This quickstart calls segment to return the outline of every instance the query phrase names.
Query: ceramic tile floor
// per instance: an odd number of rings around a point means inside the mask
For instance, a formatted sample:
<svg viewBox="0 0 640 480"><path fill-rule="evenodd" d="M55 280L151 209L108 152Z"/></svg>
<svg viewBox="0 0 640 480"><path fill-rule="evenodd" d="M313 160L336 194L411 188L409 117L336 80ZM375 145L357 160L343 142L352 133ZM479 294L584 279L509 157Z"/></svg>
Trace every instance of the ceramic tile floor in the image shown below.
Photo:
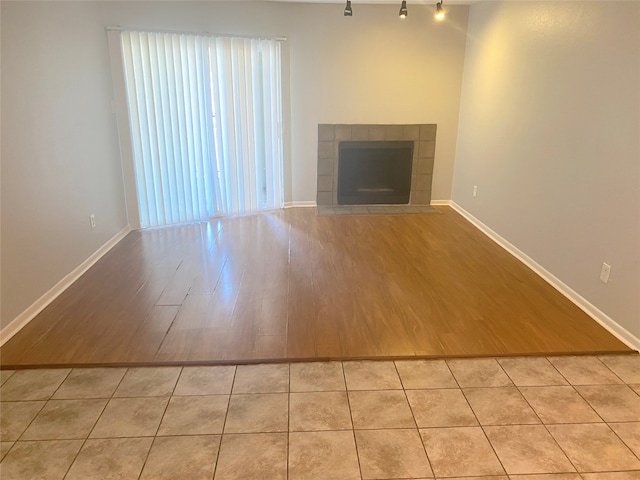
<svg viewBox="0 0 640 480"><path fill-rule="evenodd" d="M293 480L470 478L540 480L640 480L640 356L573 357L341 362L207 367L110 368L2 371L0 392L1 448L0 479L25 479L190 479L289 479Z"/></svg>

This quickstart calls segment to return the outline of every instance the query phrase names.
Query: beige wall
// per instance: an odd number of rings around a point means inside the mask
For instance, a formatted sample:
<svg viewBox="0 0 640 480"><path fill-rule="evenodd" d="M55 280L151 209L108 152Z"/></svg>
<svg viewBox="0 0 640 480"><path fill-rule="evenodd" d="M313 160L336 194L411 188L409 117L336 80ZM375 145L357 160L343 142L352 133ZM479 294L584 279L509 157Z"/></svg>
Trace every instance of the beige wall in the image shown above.
<svg viewBox="0 0 640 480"><path fill-rule="evenodd" d="M285 130L291 146L285 158L285 201L314 201L316 191L316 139L318 123L438 123L438 132L432 199L449 199L452 180L468 6L451 6L447 23L435 24L432 19L433 6L411 6L407 20L397 18L398 5L354 5L354 17L344 18L341 4L298 4L267 2L2 2L2 13L2 208L2 327L8 323L127 224L116 126L111 109L112 92L105 26L119 25L145 28L288 37L283 54L290 59L290 71L285 86L290 92L290 121ZM87 216L95 212L98 228L90 231Z"/></svg>
<svg viewBox="0 0 640 480"><path fill-rule="evenodd" d="M1 106L2 136L1 142L2 268L2 309L0 326L5 326L124 227L127 223L124 206L122 180L116 132L110 105L111 97L110 72L104 31L97 27L100 23L95 6L88 2L45 4L2 2L1 34L2 64ZM89 213L95 213L97 227L91 231L89 224Z"/></svg>
<svg viewBox="0 0 640 480"><path fill-rule="evenodd" d="M635 336L640 338L640 4L636 2L489 2L473 5L470 11L453 192L453 200L540 264ZM603 260L613 267L608 285L598 281ZM472 198L473 185L478 185L477 199Z"/></svg>

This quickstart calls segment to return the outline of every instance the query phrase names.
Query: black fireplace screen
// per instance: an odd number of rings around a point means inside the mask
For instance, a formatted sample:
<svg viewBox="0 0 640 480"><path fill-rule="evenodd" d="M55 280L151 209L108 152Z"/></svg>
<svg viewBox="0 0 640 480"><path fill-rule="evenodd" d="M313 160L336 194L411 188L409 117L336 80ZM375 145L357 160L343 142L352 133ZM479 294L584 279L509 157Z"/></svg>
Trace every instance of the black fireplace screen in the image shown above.
<svg viewBox="0 0 640 480"><path fill-rule="evenodd" d="M342 205L381 204L408 204L410 196L412 163L414 142L408 141L344 141L339 143L338 188L338 203Z"/></svg>

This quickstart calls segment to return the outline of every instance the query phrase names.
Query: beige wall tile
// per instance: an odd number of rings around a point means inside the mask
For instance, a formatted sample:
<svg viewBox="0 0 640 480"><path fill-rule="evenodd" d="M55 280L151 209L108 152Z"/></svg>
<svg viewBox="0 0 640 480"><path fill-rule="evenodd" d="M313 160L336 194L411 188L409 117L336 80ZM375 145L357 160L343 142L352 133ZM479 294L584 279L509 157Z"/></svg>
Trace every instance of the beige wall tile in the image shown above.
<svg viewBox="0 0 640 480"><path fill-rule="evenodd" d="M327 124L319 124L318 127L318 141L334 141L334 132L335 126Z"/></svg>
<svg viewBox="0 0 640 480"><path fill-rule="evenodd" d="M352 139L352 129L351 125L335 125L335 142L344 141L348 141Z"/></svg>
<svg viewBox="0 0 640 480"><path fill-rule="evenodd" d="M351 128L351 136L353 141L358 141L369 140L369 125L353 125Z"/></svg>
<svg viewBox="0 0 640 480"><path fill-rule="evenodd" d="M322 159L329 158L333 158L334 154L334 142L325 141L323 142L318 142L318 158Z"/></svg>
<svg viewBox="0 0 640 480"><path fill-rule="evenodd" d="M333 175L318 175L317 180L317 186L318 192L331 192L333 189Z"/></svg>
<svg viewBox="0 0 640 480"><path fill-rule="evenodd" d="M386 132L385 126L383 125L375 125L377 126L373 126L369 127L368 139L372 141L381 141L385 140Z"/></svg>
<svg viewBox="0 0 640 480"><path fill-rule="evenodd" d="M436 137L436 128L437 128L436 124L426 124L424 125L420 125L420 140L427 141L434 141Z"/></svg>

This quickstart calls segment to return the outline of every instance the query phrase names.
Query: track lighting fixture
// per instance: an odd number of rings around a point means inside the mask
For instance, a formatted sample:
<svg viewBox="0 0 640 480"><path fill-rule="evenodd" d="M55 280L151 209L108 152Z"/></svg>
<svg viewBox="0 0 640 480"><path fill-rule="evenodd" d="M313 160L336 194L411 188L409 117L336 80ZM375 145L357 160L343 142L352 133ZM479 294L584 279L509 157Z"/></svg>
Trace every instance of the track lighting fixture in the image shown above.
<svg viewBox="0 0 640 480"><path fill-rule="evenodd" d="M445 12L442 5L443 4L443 0L442 0L436 4L436 11L434 15L435 19L440 21L444 19L445 17Z"/></svg>
<svg viewBox="0 0 640 480"><path fill-rule="evenodd" d="M408 8L407 10L406 0L403 0L399 12L399 17L401 18L405 18L408 14Z"/></svg>
<svg viewBox="0 0 640 480"><path fill-rule="evenodd" d="M344 16L352 16L353 14L351 4L351 0L347 0L345 9L344 10Z"/></svg>

